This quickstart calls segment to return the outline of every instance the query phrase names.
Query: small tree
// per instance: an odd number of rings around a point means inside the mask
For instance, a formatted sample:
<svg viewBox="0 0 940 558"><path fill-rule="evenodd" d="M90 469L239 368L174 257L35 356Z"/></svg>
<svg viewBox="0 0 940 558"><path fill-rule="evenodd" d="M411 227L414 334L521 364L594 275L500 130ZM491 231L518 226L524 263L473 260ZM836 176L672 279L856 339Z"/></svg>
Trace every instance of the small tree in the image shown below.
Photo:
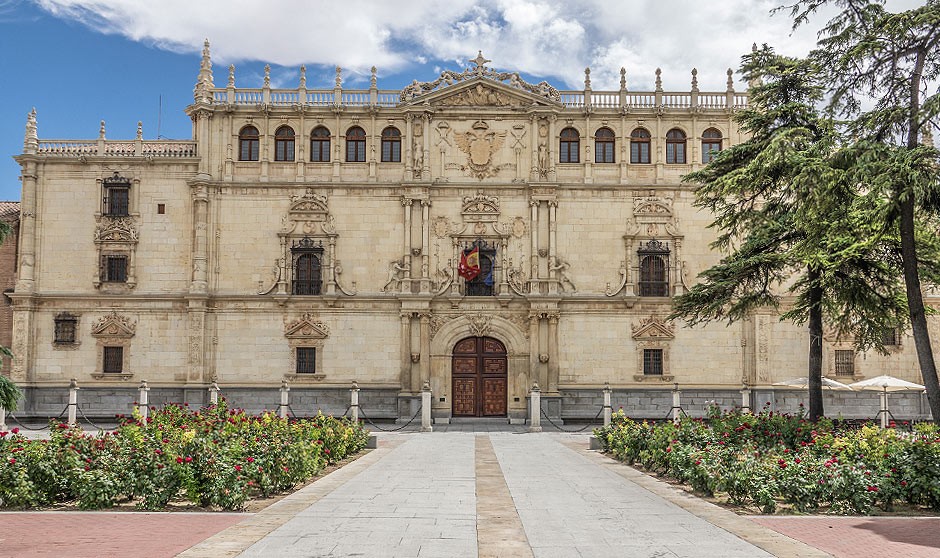
<svg viewBox="0 0 940 558"><path fill-rule="evenodd" d="M917 149L921 132L938 126L937 119L940 114L940 88L930 92L931 81L935 86L940 75L940 0L927 0L922 6L898 13L886 12L883 0L802 0L782 8L791 10L795 27L804 25L820 7L831 4L843 9L821 29L817 49L810 55L826 67L832 96L831 107L838 113L851 118L848 127L852 134L868 140L869 147L879 143L913 151ZM907 296L908 310L921 372L933 418L940 423L940 388L928 328L921 284L916 215L920 211L936 212L940 206L940 181L936 165L929 172L911 172L916 157L902 157L896 152L886 159L864 158L858 170L865 182L890 184L890 195L896 210L889 215L899 232L903 275Z"/></svg>
<svg viewBox="0 0 940 558"><path fill-rule="evenodd" d="M821 98L817 66L810 61L778 56L766 45L743 58L742 73L752 84L749 106L733 118L751 138L720 153L707 167L684 178L698 185L695 204L712 212L719 234L712 246L728 253L721 262L699 275L704 280L676 299L673 317L683 317L691 325L716 320L736 321L763 307L779 308L784 292L795 297L781 318L809 325L809 418L815 420L823 415L822 382L822 342L824 317L839 336L851 337L859 347L880 346L883 328L896 324L903 314L903 292L889 258L895 243L870 214L884 209L885 202L869 189L863 192L845 171L832 163L837 141L831 122L820 116L814 106Z"/></svg>

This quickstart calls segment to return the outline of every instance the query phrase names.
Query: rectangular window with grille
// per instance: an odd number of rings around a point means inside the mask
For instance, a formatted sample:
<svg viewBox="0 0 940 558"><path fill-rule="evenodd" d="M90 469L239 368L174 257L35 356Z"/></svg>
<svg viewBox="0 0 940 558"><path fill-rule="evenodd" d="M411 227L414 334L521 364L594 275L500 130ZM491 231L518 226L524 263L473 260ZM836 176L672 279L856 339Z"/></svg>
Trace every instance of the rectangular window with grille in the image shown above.
<svg viewBox="0 0 940 558"><path fill-rule="evenodd" d="M835 375L838 376L852 377L855 373L854 366L854 350L835 350Z"/></svg>
<svg viewBox="0 0 940 558"><path fill-rule="evenodd" d="M884 346L895 346L900 345L900 337L898 328L887 328L882 332L881 341Z"/></svg>
<svg viewBox="0 0 940 558"><path fill-rule="evenodd" d="M105 190L104 209L103 214L115 217L129 216L129 187L125 186L107 186Z"/></svg>
<svg viewBox="0 0 940 558"><path fill-rule="evenodd" d="M107 282L123 283L127 281L127 256L121 255L106 255L102 257L102 281Z"/></svg>
<svg viewBox="0 0 940 558"><path fill-rule="evenodd" d="M103 347L103 372L107 374L119 374L123 373L123 353L124 347L119 346Z"/></svg>
<svg viewBox="0 0 940 558"><path fill-rule="evenodd" d="M316 348L306 347L298 347L296 350L296 374L316 374Z"/></svg>
<svg viewBox="0 0 940 558"><path fill-rule="evenodd" d="M663 375L663 349L643 349L643 375Z"/></svg>
<svg viewBox="0 0 940 558"><path fill-rule="evenodd" d="M62 344L72 344L76 342L77 319L72 316L61 316L55 318L54 325L54 342Z"/></svg>

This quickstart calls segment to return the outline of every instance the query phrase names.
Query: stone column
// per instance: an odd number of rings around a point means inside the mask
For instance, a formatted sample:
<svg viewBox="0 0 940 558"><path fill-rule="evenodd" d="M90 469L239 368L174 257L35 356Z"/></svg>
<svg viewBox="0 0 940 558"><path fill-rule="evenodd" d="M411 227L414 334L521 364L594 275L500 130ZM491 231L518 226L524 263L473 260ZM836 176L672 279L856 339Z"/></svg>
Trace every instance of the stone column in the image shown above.
<svg viewBox="0 0 940 558"><path fill-rule="evenodd" d="M33 158L25 155L19 159L22 168L21 172L22 194L20 205L21 211L19 229L19 261L15 291L19 294L33 294L34 288L36 225L35 217L37 190L37 182L36 163Z"/></svg>
<svg viewBox="0 0 940 558"><path fill-rule="evenodd" d="M430 175L430 159L429 155L430 151L430 128L432 120L432 114L428 112L423 115L424 126L422 131L423 143L423 165L421 171L421 179L429 179Z"/></svg>
<svg viewBox="0 0 940 558"><path fill-rule="evenodd" d="M537 116L533 114L529 118L529 131L531 140L529 145L530 159L530 170L529 177L530 181L535 181L539 179L538 168L538 147L540 140L538 133L538 127Z"/></svg>
<svg viewBox="0 0 940 558"><path fill-rule="evenodd" d="M400 314L401 324L400 375L400 393L412 393L412 367L411 356L412 351L411 342L412 337L411 328L411 313L404 313Z"/></svg>
<svg viewBox="0 0 940 558"><path fill-rule="evenodd" d="M558 337L558 323L560 316L557 312L548 313L548 353L549 357L548 368L548 395L557 395L560 372L558 346L559 342Z"/></svg>
<svg viewBox="0 0 940 558"><path fill-rule="evenodd" d="M401 292L410 292L410 279L412 276L412 231L412 208L414 199L402 197L401 201L404 211L404 261L406 269L402 274L402 278L400 286Z"/></svg>
<svg viewBox="0 0 940 558"><path fill-rule="evenodd" d="M556 280L549 282L549 293L555 294L559 291L560 275L557 271L552 271L557 264L557 256L556 252L557 240L557 232L556 211L558 203L557 200L548 200L549 221L548 225L549 229L548 247L549 253L549 261L548 265L550 278ZM549 392L553 391L550 384Z"/></svg>
<svg viewBox="0 0 940 558"><path fill-rule="evenodd" d="M413 119L413 115L409 113L405 115L405 137L402 139L405 144L403 145L404 149L405 175L406 180L410 180L414 177L413 166L414 160L412 150L412 145L414 141L413 134L413 127L412 123Z"/></svg>
<svg viewBox="0 0 940 558"><path fill-rule="evenodd" d="M538 253L539 230L538 211L540 202L536 200L530 200L531 214L530 236L531 244L531 274L530 276L533 281L539 278ZM531 292L538 292L538 286L536 282L531 287Z"/></svg>
<svg viewBox="0 0 940 558"><path fill-rule="evenodd" d="M189 291L194 294L205 294L207 290L208 238L208 207L209 201L207 185L200 183L192 184L193 192L193 213L195 237L193 257L193 267L191 284Z"/></svg>
<svg viewBox="0 0 940 558"><path fill-rule="evenodd" d="M430 244L430 207L431 203L429 199L427 200L421 200L422 216L422 245L421 268L421 284L420 289L421 293L430 293L430 280L429 276L430 252L429 248Z"/></svg>
<svg viewBox="0 0 940 558"><path fill-rule="evenodd" d="M420 370L422 382L429 382L430 378L430 313L422 313L420 316Z"/></svg>

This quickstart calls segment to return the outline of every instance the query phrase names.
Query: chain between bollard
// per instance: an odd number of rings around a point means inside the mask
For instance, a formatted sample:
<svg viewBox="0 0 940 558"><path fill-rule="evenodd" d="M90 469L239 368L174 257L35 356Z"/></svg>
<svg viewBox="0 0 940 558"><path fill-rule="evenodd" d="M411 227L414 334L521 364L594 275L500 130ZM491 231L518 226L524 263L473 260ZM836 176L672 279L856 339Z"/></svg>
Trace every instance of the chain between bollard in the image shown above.
<svg viewBox="0 0 940 558"><path fill-rule="evenodd" d="M34 431L40 431L49 428L49 426L35 427L36 428L27 426L20 421L13 413L8 413L8 417L11 419L21 427L27 430ZM67 411L69 407L69 404L66 404L62 411L56 417L52 417L48 418L48 422L52 422L54 420L59 420Z"/></svg>
<svg viewBox="0 0 940 558"><path fill-rule="evenodd" d="M111 428L107 428L97 424L87 417L81 407L76 405L78 411L81 415L85 422L86 422L93 427L99 430L111 430Z"/></svg>
<svg viewBox="0 0 940 558"><path fill-rule="evenodd" d="M360 406L360 412L365 420L367 422L374 427L381 431L386 432L394 432L399 431L405 428L411 424L417 417L421 412L421 406L412 418L408 422L401 426L396 428L390 429L386 429L379 426L371 420Z"/></svg>
<svg viewBox="0 0 940 558"><path fill-rule="evenodd" d="M666 416L661 420L674 420L675 418L673 415L675 410L678 409L679 413L686 418L690 417L682 407L675 407L670 409Z"/></svg>
<svg viewBox="0 0 940 558"><path fill-rule="evenodd" d="M594 422L599 418L605 408L603 406L598 412L596 416L592 419L584 426L579 429L571 430L566 429L559 425L554 422L547 414L544 409L540 407L541 416L545 418L551 424L560 431L570 433L575 433L582 432L588 428L594 426Z"/></svg>

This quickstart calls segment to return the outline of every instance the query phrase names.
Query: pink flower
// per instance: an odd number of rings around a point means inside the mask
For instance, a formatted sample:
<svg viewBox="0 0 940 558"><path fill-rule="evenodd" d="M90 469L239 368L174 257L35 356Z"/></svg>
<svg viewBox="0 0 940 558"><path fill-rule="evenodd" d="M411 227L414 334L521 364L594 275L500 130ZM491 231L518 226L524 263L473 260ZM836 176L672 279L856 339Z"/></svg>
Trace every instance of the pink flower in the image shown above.
<svg viewBox="0 0 940 558"><path fill-rule="evenodd" d="M16 463L16 459L14 458L10 458L9 461L10 464L14 464Z"/></svg>

